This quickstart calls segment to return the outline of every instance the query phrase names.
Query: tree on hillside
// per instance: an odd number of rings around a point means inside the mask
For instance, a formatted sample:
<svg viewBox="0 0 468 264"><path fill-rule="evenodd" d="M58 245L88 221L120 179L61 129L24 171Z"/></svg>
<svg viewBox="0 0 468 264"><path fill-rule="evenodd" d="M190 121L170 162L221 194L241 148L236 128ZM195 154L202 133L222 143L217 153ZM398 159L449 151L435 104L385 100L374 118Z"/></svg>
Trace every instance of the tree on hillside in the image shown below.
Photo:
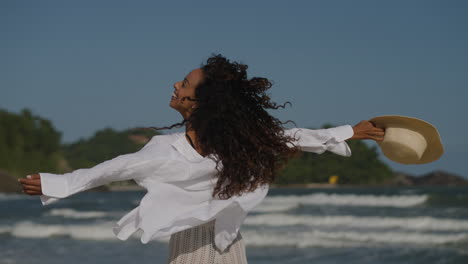
<svg viewBox="0 0 468 264"><path fill-rule="evenodd" d="M63 159L60 153L60 140L61 136L60 132L56 131L51 122L48 120L35 115L28 109L24 109L18 114L13 113L0 109L0 169L4 169L14 176L18 177L22 177L28 174L40 171L62 172L64 170L59 165Z"/></svg>

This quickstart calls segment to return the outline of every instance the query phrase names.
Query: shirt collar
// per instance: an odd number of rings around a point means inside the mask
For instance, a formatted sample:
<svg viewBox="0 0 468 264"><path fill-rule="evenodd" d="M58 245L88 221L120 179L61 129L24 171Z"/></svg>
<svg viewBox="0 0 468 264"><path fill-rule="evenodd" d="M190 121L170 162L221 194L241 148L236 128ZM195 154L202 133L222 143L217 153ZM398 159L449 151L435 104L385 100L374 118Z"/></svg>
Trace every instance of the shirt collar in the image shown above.
<svg viewBox="0 0 468 264"><path fill-rule="evenodd" d="M195 162L200 162L204 160L209 157L204 157L197 152L190 144L187 140L184 132L174 134L178 137L172 144L180 153L190 161Z"/></svg>

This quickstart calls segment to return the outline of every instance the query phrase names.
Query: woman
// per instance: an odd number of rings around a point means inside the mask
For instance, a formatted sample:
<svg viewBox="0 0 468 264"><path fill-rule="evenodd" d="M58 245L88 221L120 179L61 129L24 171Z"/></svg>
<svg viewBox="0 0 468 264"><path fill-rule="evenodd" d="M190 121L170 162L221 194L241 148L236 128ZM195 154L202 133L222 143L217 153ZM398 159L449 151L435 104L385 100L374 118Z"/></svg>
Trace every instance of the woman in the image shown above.
<svg viewBox="0 0 468 264"><path fill-rule="evenodd" d="M20 179L25 193L40 196L42 203L46 205L71 195L109 182L132 179L148 191L138 206L120 219L112 230L120 240L125 240L138 230L142 230L141 242L146 243L159 237L170 235L169 263L247 263L244 241L239 230L248 212L260 203L267 194L269 184L273 182L277 171L301 151L321 153L327 150L343 156L351 156L351 151L345 141L349 139L362 139L383 140L384 131L367 121L362 121L353 127L346 125L325 129L284 129L282 122L268 114L267 109L277 109L284 106L272 102L266 92L272 85L267 78L247 78L247 65L231 62L219 54L208 59L206 64L192 71L182 80L175 83L170 105L183 116L183 121L166 128L185 126L186 132L154 136L139 152L119 156L89 169L80 169L63 175L40 173Z"/></svg>

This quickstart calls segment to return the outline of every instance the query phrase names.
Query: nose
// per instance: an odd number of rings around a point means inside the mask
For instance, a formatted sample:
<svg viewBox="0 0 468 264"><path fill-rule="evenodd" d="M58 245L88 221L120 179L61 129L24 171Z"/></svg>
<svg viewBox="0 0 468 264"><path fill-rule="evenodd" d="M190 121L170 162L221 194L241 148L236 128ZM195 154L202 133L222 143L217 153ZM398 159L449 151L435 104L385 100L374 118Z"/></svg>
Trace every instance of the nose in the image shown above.
<svg viewBox="0 0 468 264"><path fill-rule="evenodd" d="M177 91L180 85L180 80L179 82L175 82L173 86Z"/></svg>

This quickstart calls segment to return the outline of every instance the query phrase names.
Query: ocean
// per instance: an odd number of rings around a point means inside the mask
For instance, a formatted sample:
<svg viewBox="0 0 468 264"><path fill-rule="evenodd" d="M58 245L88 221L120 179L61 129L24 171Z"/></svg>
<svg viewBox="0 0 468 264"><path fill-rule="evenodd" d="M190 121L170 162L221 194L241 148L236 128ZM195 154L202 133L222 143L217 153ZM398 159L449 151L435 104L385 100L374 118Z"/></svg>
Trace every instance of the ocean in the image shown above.
<svg viewBox="0 0 468 264"><path fill-rule="evenodd" d="M468 263L468 187L455 187L415 187L387 188L379 187L369 188L348 187L323 189L285 188L272 188L263 202L248 215L240 231L245 241L249 264L280 263L325 263L380 263ZM126 241L117 240L111 230L117 220L140 203L144 191L118 191L112 192L87 192L79 193L50 205L42 206L38 196L11 194L0 194L0 264L66 263L71 264L94 263L106 264L151 263L167 263L169 237L146 244L141 244L137 233Z"/></svg>

